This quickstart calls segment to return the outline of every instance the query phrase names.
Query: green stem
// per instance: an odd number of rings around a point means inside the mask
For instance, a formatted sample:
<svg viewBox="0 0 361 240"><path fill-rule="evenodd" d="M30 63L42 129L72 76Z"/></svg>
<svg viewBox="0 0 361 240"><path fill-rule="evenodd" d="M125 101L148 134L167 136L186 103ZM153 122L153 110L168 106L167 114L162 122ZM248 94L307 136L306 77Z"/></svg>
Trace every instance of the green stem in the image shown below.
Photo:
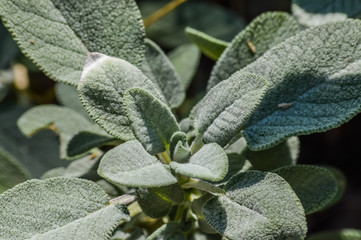
<svg viewBox="0 0 361 240"><path fill-rule="evenodd" d="M168 153L166 152L168 151L164 151L164 152L158 154L159 159L164 163L169 165L171 163L171 159Z"/></svg>
<svg viewBox="0 0 361 240"><path fill-rule="evenodd" d="M202 139L203 135L203 132L202 134L198 134L196 138L194 140L191 145L191 153L193 154L197 152L204 144Z"/></svg>
<svg viewBox="0 0 361 240"><path fill-rule="evenodd" d="M218 195L221 194L225 194L225 190L219 187L213 185L207 182L197 179L193 179L191 178L188 182L182 185L182 188L186 189L190 188L194 188L211 193L212 194Z"/></svg>
<svg viewBox="0 0 361 240"><path fill-rule="evenodd" d="M130 204L136 201L136 196L128 194L123 194L125 195L122 195L110 200L109 203L110 204L114 204L118 203L123 204L125 205Z"/></svg>

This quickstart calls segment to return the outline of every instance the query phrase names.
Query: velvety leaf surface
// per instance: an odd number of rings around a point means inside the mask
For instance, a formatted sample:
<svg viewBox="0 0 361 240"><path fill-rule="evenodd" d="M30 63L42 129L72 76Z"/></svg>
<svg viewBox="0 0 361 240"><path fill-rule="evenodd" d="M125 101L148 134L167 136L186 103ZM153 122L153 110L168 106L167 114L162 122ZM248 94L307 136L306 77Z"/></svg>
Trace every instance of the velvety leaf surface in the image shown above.
<svg viewBox="0 0 361 240"><path fill-rule="evenodd" d="M341 229L343 230L332 231L322 232L310 235L307 239L308 240L353 240L361 240L361 230L355 229Z"/></svg>
<svg viewBox="0 0 361 240"><path fill-rule="evenodd" d="M215 197L209 200L204 206L202 210L204 216L207 222L222 235L231 240L256 239L304 239L307 229L304 212L301 203L287 182L277 175L273 173L268 173L257 171L246 171L248 172L238 174L232 178L225 186L226 194Z"/></svg>
<svg viewBox="0 0 361 240"><path fill-rule="evenodd" d="M260 102L264 95L268 87L267 82L262 78L254 74L250 74L241 72L233 75L228 79L220 83L214 88L197 104L196 111L196 125L198 129L203 135L203 139L206 143L210 142L214 142L224 147L231 139L235 135L239 132L246 121Z"/></svg>
<svg viewBox="0 0 361 240"><path fill-rule="evenodd" d="M106 205L108 201L106 193L98 186L94 183L86 180L61 178L53 178L46 180L31 180L21 184L5 192L0 195L0 239L8 240L31 239L37 240L48 239L82 239L95 240L108 239L113 230L115 229L121 220L129 220L128 212L124 206L120 205Z"/></svg>
<svg viewBox="0 0 361 240"><path fill-rule="evenodd" d="M266 95L249 120L245 127L244 135L250 148L254 150L261 150L275 145L290 136L301 135L328 130L339 126L353 117L361 110L361 97L359 93L361 89L361 44L358 30L361 26L361 20L348 20L340 22L328 24L306 30L274 47L257 60L241 70L238 74L244 72L254 72L271 82L270 88Z"/></svg>
<svg viewBox="0 0 361 240"><path fill-rule="evenodd" d="M295 166L288 166L277 169L273 171L286 180L291 186L299 198L302 204L306 214L310 214L321 210L330 203L335 196L338 190L338 186L337 181L334 175L329 171L325 168L315 166L307 165L297 165Z"/></svg>
<svg viewBox="0 0 361 240"><path fill-rule="evenodd" d="M124 143L107 152L103 157L98 168L98 174L110 182L121 185L136 187L142 187L146 188L166 186L176 183L177 179L164 167L159 160L149 154L137 140L133 140Z"/></svg>
<svg viewBox="0 0 361 240"><path fill-rule="evenodd" d="M176 132L172 135L170 145L170 155L173 161L180 162L184 162L188 161L191 155L191 150L188 144L188 138L186 133L182 132Z"/></svg>
<svg viewBox="0 0 361 240"><path fill-rule="evenodd" d="M329 202L325 208L327 208L335 204L341 200L346 190L347 184L347 180L345 175L338 169L333 167L327 166L326 165L326 169L330 171L335 177L337 181L337 183L338 189L336 194L333 199Z"/></svg>
<svg viewBox="0 0 361 240"><path fill-rule="evenodd" d="M128 62L121 59L110 57L97 53L91 53L89 56L84 68L81 79L78 86L78 90L80 98L86 110L90 115L94 121L98 123L106 132L115 137L122 140L129 140L134 139L134 135L130 126L130 122L127 116L123 104L123 97L128 89L137 87L148 90L156 97L163 100L162 96L155 85L137 68Z"/></svg>
<svg viewBox="0 0 361 240"><path fill-rule="evenodd" d="M193 43L199 47L199 48L205 55L214 60L218 60L221 55L223 52L227 47L229 43L228 43L224 41L213 37L190 27L187 27L185 30L188 37Z"/></svg>
<svg viewBox="0 0 361 240"><path fill-rule="evenodd" d="M122 58L139 65L142 60L144 52L144 28L139 11L134 0L125 0L121 1L111 0L106 2L99 0L89 2L73 0L69 1L55 0L32 1L22 0L0 0L0 10L3 23L8 27L13 34L22 51L35 62L37 66L53 79L77 86L83 66L89 52L99 52L116 57Z"/></svg>
<svg viewBox="0 0 361 240"><path fill-rule="evenodd" d="M168 106L155 97L147 91L138 88L134 88L127 91L127 92L124 98L124 102L126 107L128 117L131 122L131 126L136 137L143 146L150 154L155 155L166 150L166 145L168 149L172 134L180 130L179 126L174 116Z"/></svg>
<svg viewBox="0 0 361 240"><path fill-rule="evenodd" d="M147 240L184 240L186 239L183 233L180 229L180 227L178 223L170 222L166 224L165 224L156 230L152 235L147 238Z"/></svg>
<svg viewBox="0 0 361 240"><path fill-rule="evenodd" d="M181 82L180 78L171 62L165 54L160 47L150 40L146 38L145 45L145 57L141 69L144 74L158 87L164 96L169 106L172 108L178 107L183 101L185 97L185 92L184 87Z"/></svg>
<svg viewBox="0 0 361 240"><path fill-rule="evenodd" d="M361 0L293 0L291 6L293 14L300 24L308 27L312 27L324 24L329 22L333 22L343 20L347 18L352 18L361 17Z"/></svg>
<svg viewBox="0 0 361 240"><path fill-rule="evenodd" d="M168 53L168 57L169 59L172 63L176 71L180 78L181 83L182 83L185 90L187 90L195 74L198 67L201 55L199 50L195 45L191 44L184 44L174 49L174 50Z"/></svg>
<svg viewBox="0 0 361 240"><path fill-rule="evenodd" d="M269 12L262 14L256 18L242 31L235 37L225 50L217 62L212 71L207 87L208 91L218 83L228 78L235 72L241 69L261 56L272 47L280 43L299 32L300 30L296 21L288 13L280 12Z"/></svg>
<svg viewBox="0 0 361 240"><path fill-rule="evenodd" d="M217 181L222 180L227 173L228 167L228 160L227 156L222 147L215 143L211 143L205 145L197 152L190 158L189 163L179 163L174 161L170 163L170 167L176 172L183 175L191 177L196 178L213 181Z"/></svg>

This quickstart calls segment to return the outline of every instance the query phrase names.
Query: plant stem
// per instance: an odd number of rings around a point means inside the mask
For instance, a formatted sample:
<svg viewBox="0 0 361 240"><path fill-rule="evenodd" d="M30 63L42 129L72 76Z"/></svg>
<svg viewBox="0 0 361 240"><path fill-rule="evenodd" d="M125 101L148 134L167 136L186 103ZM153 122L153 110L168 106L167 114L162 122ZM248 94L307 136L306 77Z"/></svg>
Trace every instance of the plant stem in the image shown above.
<svg viewBox="0 0 361 240"><path fill-rule="evenodd" d="M207 182L197 179L195 179L191 178L188 182L182 185L182 188L186 188L184 189L190 188L194 188L211 193L216 195L225 193L225 190L219 187L213 185Z"/></svg>
<svg viewBox="0 0 361 240"><path fill-rule="evenodd" d="M183 3L187 1L188 0L173 0L163 7L155 12L144 20L144 26L147 27L154 23L169 13L177 7Z"/></svg>
<svg viewBox="0 0 361 240"><path fill-rule="evenodd" d="M110 204L114 204L118 203L126 205L129 204L134 203L132 202L136 201L136 196L127 194L123 194L125 195L122 195L110 200L109 203Z"/></svg>
<svg viewBox="0 0 361 240"><path fill-rule="evenodd" d="M142 210L139 205L138 202L135 202L133 203L128 206L129 213L130 211L130 217L134 217L135 216L142 212Z"/></svg>
<svg viewBox="0 0 361 240"><path fill-rule="evenodd" d="M196 138L194 140L191 145L191 153L193 154L195 153L204 145L202 140L203 134L198 134Z"/></svg>
<svg viewBox="0 0 361 240"><path fill-rule="evenodd" d="M171 159L168 153L165 151L166 152L159 153L158 156L161 161L166 164L170 164L171 163Z"/></svg>

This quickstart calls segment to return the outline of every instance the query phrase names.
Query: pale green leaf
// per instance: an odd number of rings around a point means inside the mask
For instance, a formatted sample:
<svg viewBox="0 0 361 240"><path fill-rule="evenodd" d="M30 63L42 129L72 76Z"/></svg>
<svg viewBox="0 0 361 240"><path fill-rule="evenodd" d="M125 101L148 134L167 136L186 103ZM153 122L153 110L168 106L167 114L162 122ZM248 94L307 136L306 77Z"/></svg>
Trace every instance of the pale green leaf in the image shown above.
<svg viewBox="0 0 361 240"><path fill-rule="evenodd" d="M199 64L201 55L199 50L195 45L191 44L185 44L176 48L170 52L168 54L169 60L173 63L174 67L180 78L181 82L186 90L187 90L195 74Z"/></svg>
<svg viewBox="0 0 361 240"><path fill-rule="evenodd" d="M126 115L126 111L123 105L123 97L128 89L138 87L150 91L156 97L162 100L164 99L154 84L137 68L128 62L121 59L110 57L97 53L91 53L88 58L83 71L81 79L78 86L78 90L80 98L86 110L95 122L99 124L106 132L115 137L122 140L128 140L135 139L130 125L130 121Z"/></svg>
<svg viewBox="0 0 361 240"><path fill-rule="evenodd" d="M304 239L307 229L305 215L301 203L287 182L277 175L273 173L268 173L257 171L246 171L248 172L238 174L232 178L225 186L226 194L212 198L204 205L202 211L205 218L208 223L221 234L228 239L232 240L275 239Z"/></svg>
<svg viewBox="0 0 361 240"><path fill-rule="evenodd" d="M221 184L226 182L237 173L244 172L252 168L252 166L250 162L244 157L245 156L240 154L234 153L227 153L228 163L228 170L226 175L219 183Z"/></svg>
<svg viewBox="0 0 361 240"><path fill-rule="evenodd" d="M308 240L361 240L361 230L355 229L343 229L341 230L337 230L322 232L310 235L307 239Z"/></svg>
<svg viewBox="0 0 361 240"><path fill-rule="evenodd" d="M277 169L273 171L286 180L291 186L299 198L302 204L306 214L310 214L321 210L331 202L336 195L338 190L338 186L337 181L334 175L330 171L325 168L315 166L307 165L297 165L295 166L288 166Z"/></svg>
<svg viewBox="0 0 361 240"><path fill-rule="evenodd" d="M37 66L53 79L76 86L80 78L83 66L89 52L100 52L108 55L125 59L140 66L144 52L144 28L139 10L134 0L125 0L121 1L111 0L106 2L98 0L89 2L72 0L68 1L56 0L30 1L24 0L0 0L0 14L3 22L13 34L22 51L35 62Z"/></svg>
<svg viewBox="0 0 361 240"><path fill-rule="evenodd" d="M361 89L361 44L358 30L361 26L361 20L347 20L341 22L326 24L303 31L278 45L267 52L261 57L237 73L248 72L255 72L270 82L270 89L247 123L243 133L251 150L259 150L271 147L291 136L307 134L324 131L337 127L349 120L361 110L361 97L359 93Z"/></svg>
<svg viewBox="0 0 361 240"><path fill-rule="evenodd" d="M181 130L174 116L168 106L155 97L147 91L139 88L132 88L134 89L129 89L124 97L124 102L128 117L131 122L131 126L136 137L142 144L143 146L150 154L155 155L166 150L166 145L168 149L173 133Z"/></svg>
<svg viewBox="0 0 361 240"><path fill-rule="evenodd" d="M145 45L145 57L141 69L144 74L157 86L165 97L168 104L171 108L175 108L179 106L183 101L185 97L185 91L179 76L171 62L165 54L160 47L150 40L146 38Z"/></svg>
<svg viewBox="0 0 361 240"><path fill-rule="evenodd" d="M107 152L103 157L98 168L98 174L110 182L121 185L127 186L148 188L166 186L176 183L177 179L164 167L159 160L149 154L137 140L133 140L124 143Z"/></svg>
<svg viewBox="0 0 361 240"><path fill-rule="evenodd" d="M127 232L121 231L120 230L116 231L110 239L113 240L146 240L145 230L140 228L135 228L137 229L132 229L132 231L131 232ZM127 231L129 231L128 228Z"/></svg>
<svg viewBox="0 0 361 240"><path fill-rule="evenodd" d="M361 0L293 0L291 5L292 13L299 22L301 24L308 27L312 27L324 24L330 22L334 22L347 19L345 18L356 18L361 16Z"/></svg>
<svg viewBox="0 0 361 240"><path fill-rule="evenodd" d="M188 135L183 132L176 132L172 135L170 145L170 157L171 155L173 161L180 162L184 162L188 161L191 155L191 150L189 147L187 140L188 140L187 136Z"/></svg>
<svg viewBox="0 0 361 240"><path fill-rule="evenodd" d="M185 30L188 37L194 44L198 46L201 51L207 56L213 60L218 60L221 55L228 46L230 44L224 41L213 37L195 29L188 26Z"/></svg>
<svg viewBox="0 0 361 240"><path fill-rule="evenodd" d="M299 30L298 24L288 13L278 12L269 12L261 15L256 18L242 31L234 38L215 65L212 71L207 87L208 91L220 82L228 78L235 72L241 69L261 56L272 47L282 42L288 38L296 34Z"/></svg>
<svg viewBox="0 0 361 240"><path fill-rule="evenodd" d="M180 226L178 223L172 222L168 222L170 223L165 224L156 230L152 235L147 238L147 240L184 240L186 239L183 232L180 230Z"/></svg>
<svg viewBox="0 0 361 240"><path fill-rule="evenodd" d="M196 121L196 125L198 129L203 135L203 139L206 143L211 142L215 142L222 146L224 146L231 140L233 136L237 134L260 102L264 95L268 87L267 83L263 78L258 76L258 75L245 73L231 75L233 76L225 81L223 81L214 88L197 104Z"/></svg>
<svg viewBox="0 0 361 240"><path fill-rule="evenodd" d="M46 180L31 180L21 184L5 192L0 195L0 239L13 240L28 239L37 240L50 239L59 240L68 239L91 240L104 240L109 239L110 235L120 222L124 220L129 220L128 212L124 205L107 205L108 201L107 195L99 186L92 182L86 180L62 178L54 178Z"/></svg>
<svg viewBox="0 0 361 240"><path fill-rule="evenodd" d="M197 152L190 158L189 163L179 163L174 161L170 163L170 167L177 173L194 178L196 178L213 181L218 181L223 179L227 173L228 167L228 160L227 156L222 147L214 143L210 143L205 145Z"/></svg>
<svg viewBox="0 0 361 240"><path fill-rule="evenodd" d="M333 199L329 202L325 208L327 208L335 204L341 200L345 193L347 184L347 180L344 174L338 169L333 167L327 166L325 166L326 169L332 172L332 173L335 177L337 181L338 189L336 194Z"/></svg>

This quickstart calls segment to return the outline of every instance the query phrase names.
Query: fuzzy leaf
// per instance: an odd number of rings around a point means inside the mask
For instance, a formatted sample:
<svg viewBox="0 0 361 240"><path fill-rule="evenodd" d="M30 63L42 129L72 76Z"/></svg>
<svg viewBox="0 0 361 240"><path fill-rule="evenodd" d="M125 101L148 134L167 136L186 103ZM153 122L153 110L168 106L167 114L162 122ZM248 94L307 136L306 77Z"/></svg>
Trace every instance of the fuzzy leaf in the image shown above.
<svg viewBox="0 0 361 240"><path fill-rule="evenodd" d="M272 47L282 42L288 38L294 35L300 30L296 21L288 13L278 12L269 12L260 15L256 18L242 31L234 38L215 65L212 71L207 87L207 92L209 90L223 80L227 79L235 72L241 69L261 56Z"/></svg>
<svg viewBox="0 0 361 240"><path fill-rule="evenodd" d="M345 18L357 18L361 17L361 0L297 0L293 0L291 8L292 8L292 12L295 17L299 22L301 24L308 27L312 27L324 24L330 22L334 22L347 19Z"/></svg>
<svg viewBox="0 0 361 240"><path fill-rule="evenodd" d="M155 155L166 150L166 146L169 148L171 138L174 132L181 131L175 117L167 106L167 105L162 102L147 91L139 88L135 88L133 89L129 89L124 97L125 107L127 111L127 115L130 121L133 132L137 139L141 142L143 146L150 154Z"/></svg>
<svg viewBox="0 0 361 240"><path fill-rule="evenodd" d="M180 174L194 178L196 178L213 181L217 181L222 180L227 173L228 167L228 160L227 156L222 147L214 143L210 143L205 145L195 154L190 158L189 163L179 163L174 161L170 163L170 167L176 172Z"/></svg>
<svg viewBox="0 0 361 240"><path fill-rule="evenodd" d="M166 100L169 106L172 108L178 107L183 101L185 97L185 92L184 87L181 82L180 78L171 62L165 54L160 47L150 40L146 38L145 45L145 57L141 69L144 74L160 89Z"/></svg>
<svg viewBox="0 0 361 240"><path fill-rule="evenodd" d="M322 232L314 234L313 234L306 239L308 240L353 240L361 240L361 230L355 229L341 229L343 230L332 231Z"/></svg>
<svg viewBox="0 0 361 240"><path fill-rule="evenodd" d="M186 239L183 232L180 229L180 227L178 223L170 222L166 224L165 224L156 230L152 235L147 238L147 240L184 240Z"/></svg>
<svg viewBox="0 0 361 240"><path fill-rule="evenodd" d="M124 143L107 152L103 157L98 168L98 174L110 182L116 184L134 187L141 187L146 188L166 186L176 183L177 179L154 157L149 154L137 140L133 140Z"/></svg>
<svg viewBox="0 0 361 240"><path fill-rule="evenodd" d="M195 45L191 44L185 44L176 48L170 52L168 54L169 60L173 63L174 67L180 78L180 80L183 85L185 90L187 90L195 74L198 67L201 55L199 50Z"/></svg>
<svg viewBox="0 0 361 240"><path fill-rule="evenodd" d="M31 180L21 184L5 192L0 195L0 239L14 240L25 239L43 240L48 239L61 240L65 239L94 240L109 239L109 236L112 232L122 220L129 220L128 212L124 205L106 205L108 201L106 193L98 186L94 183L86 180L61 178L53 178L46 180Z"/></svg>
<svg viewBox="0 0 361 240"><path fill-rule="evenodd" d="M0 7L1 16L4 23L13 34L22 51L35 62L37 66L53 79L76 86L80 78L83 66L89 52L101 52L108 55L125 59L134 64L140 64L143 58L144 50L144 28L139 10L134 0L125 0L121 1L111 0L106 2L98 0L89 2L72 0L71 1L53 0L34 1L30 2L26 0L0 0Z"/></svg>
<svg viewBox="0 0 361 240"><path fill-rule="evenodd" d="M246 121L260 102L264 95L268 87L267 82L262 78L254 74L242 73L240 74L235 74L227 80L220 83L214 88L197 104L196 121L196 125L198 129L203 135L203 139L206 143L210 142L214 142L224 147L231 139L235 135L239 132Z"/></svg>
<svg viewBox="0 0 361 240"><path fill-rule="evenodd" d="M193 43L199 47L199 48L205 55L214 60L218 60L221 55L228 46L230 44L224 41L213 37L209 35L197 30L190 27L187 27L185 30L188 37Z"/></svg>
<svg viewBox="0 0 361 240"><path fill-rule="evenodd" d="M325 168L318 167L309 165L297 165L295 166L288 166L277 169L273 171L286 180L291 186L299 198L302 204L306 214L310 214L321 210L331 202L336 195L338 188L337 180L333 174Z"/></svg>
<svg viewBox="0 0 361 240"><path fill-rule="evenodd" d="M348 20L340 22L328 24L306 30L283 42L270 50L261 57L237 73L252 72L256 73L270 82L270 89L247 123L243 133L251 150L259 150L271 147L291 136L309 134L315 132L325 131L339 126L353 117L361 110L361 97L359 93L361 89L361 44L358 30L361 26L361 20Z"/></svg>
<svg viewBox="0 0 361 240"><path fill-rule="evenodd" d="M78 90L80 98L86 110L95 122L99 124L106 132L115 137L122 140L128 140L135 139L130 125L130 121L126 115L126 111L123 105L123 97L128 89L136 87L148 90L156 97L163 100L163 98L154 84L137 68L128 62L121 59L110 57L97 53L91 53L88 58L83 71L81 79L78 86Z"/></svg>
<svg viewBox="0 0 361 240"><path fill-rule="evenodd" d="M270 239L304 239L307 229L305 216L302 206L297 197L287 182L277 175L273 173L268 173L257 171L248 171L235 176L225 185L226 194L212 198L203 207L202 212L207 222L222 235L228 239L233 240Z"/></svg>
<svg viewBox="0 0 361 240"><path fill-rule="evenodd" d="M333 199L329 202L325 208L327 208L335 204L341 200L345 193L347 184L347 180L344 174L338 169L333 167L327 166L326 165L326 169L330 171L335 177L337 181L338 189L337 193L336 194Z"/></svg>
<svg viewBox="0 0 361 240"><path fill-rule="evenodd" d="M183 132L176 132L172 135L171 139L170 148L170 157L171 155L173 161L180 162L184 162L188 161L191 155L191 150L189 147L187 140L188 140L187 136L188 135Z"/></svg>

